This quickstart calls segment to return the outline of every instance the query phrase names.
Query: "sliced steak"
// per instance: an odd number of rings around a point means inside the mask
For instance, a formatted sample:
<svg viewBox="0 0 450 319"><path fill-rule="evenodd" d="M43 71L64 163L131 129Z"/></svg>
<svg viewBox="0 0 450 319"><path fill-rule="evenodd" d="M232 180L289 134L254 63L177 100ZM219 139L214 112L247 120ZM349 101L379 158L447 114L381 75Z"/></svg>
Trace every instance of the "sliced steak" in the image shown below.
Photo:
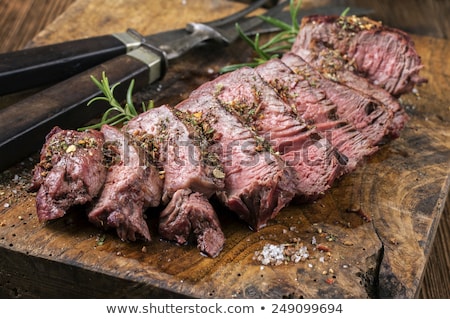
<svg viewBox="0 0 450 319"><path fill-rule="evenodd" d="M299 114L308 122L319 130L327 132L331 144L342 154L347 157L348 161L346 168L346 172L353 170L364 157L372 154L378 149L378 145L385 142L386 136L390 136L392 127L393 113L379 101L345 86L326 79L301 58L293 53L287 53L280 60L287 65L291 71L285 70L284 77L279 77L276 84L282 95L290 103L296 106ZM286 85L290 83L289 90Z"/></svg>
<svg viewBox="0 0 450 319"><path fill-rule="evenodd" d="M144 164L139 152L121 131L105 124L101 130L105 137L104 149L105 157L108 161L109 170L104 187L98 200L88 214L89 220L97 226L105 228L115 228L120 239L134 241L139 237L150 242L151 238L144 213L148 207L157 207L160 203L163 183L157 168L149 163Z"/></svg>
<svg viewBox="0 0 450 319"><path fill-rule="evenodd" d="M224 187L223 175L221 163L207 152L208 143L204 132L198 127L189 124L189 119L181 120L170 107L164 105L141 114L129 122L124 128L128 135L134 140L136 145L146 153L148 158L153 158L162 169L164 181L163 203L167 203L176 191L183 189L190 189L194 192L200 192L208 198Z"/></svg>
<svg viewBox="0 0 450 319"><path fill-rule="evenodd" d="M214 210L208 201L211 196L224 188L224 179L223 168L217 157L208 152L208 131L204 126L196 125L196 117L186 117L184 113L175 110L166 105L164 105L140 115L129 122L124 128L127 133L144 152L149 157L153 158L163 170L164 186L163 202L168 205L160 215L159 231L162 237L180 244L186 243L192 232L196 236L199 249L209 256L215 257L222 249L224 237Z"/></svg>
<svg viewBox="0 0 450 319"><path fill-rule="evenodd" d="M305 94L308 101L315 96L317 101L324 100L324 103L332 107L332 111L326 115L329 119L347 122L352 125L363 134L375 145L383 141L385 137L390 135L391 125L393 119L393 115L392 111L379 101L367 95L335 82L329 80L324 77L304 60L296 54L290 53L286 53L280 60L301 78L297 82L303 82L291 90L286 95L297 100L295 104L299 113L307 116L306 121L310 121L317 122L317 109L313 104L302 103ZM304 106L309 107L303 112Z"/></svg>
<svg viewBox="0 0 450 319"><path fill-rule="evenodd" d="M365 78L355 74L353 65L347 63L338 51L324 47L319 50L307 50L303 49L295 52L328 79L351 88L374 98L384 104L394 115L391 126L390 137L395 138L399 136L401 130L403 129L409 118L405 111L396 98L380 87L371 83Z"/></svg>
<svg viewBox="0 0 450 319"><path fill-rule="evenodd" d="M177 109L197 118L199 123L207 126L213 133L212 142L209 148L209 152L217 155L223 166L225 181L225 190L218 193L218 197L230 210L234 212L251 227L255 230L259 230L284 207L289 204L296 192L297 182L294 172L290 169L285 167L285 163L273 153L263 139L242 124L234 115L230 113L215 100L211 98L211 93L218 89L213 82L208 82L193 92L189 98L177 105Z"/></svg>
<svg viewBox="0 0 450 319"><path fill-rule="evenodd" d="M40 221L47 221L64 216L68 209L76 205L83 205L92 201L99 193L105 180L107 170L103 163L102 147L104 142L103 133L96 131L79 132L71 130L65 130L55 127L47 134L45 143L40 153L40 161L35 167L30 190L37 191L36 200L37 215Z"/></svg>
<svg viewBox="0 0 450 319"><path fill-rule="evenodd" d="M305 200L312 200L322 195L324 191L331 186L340 169L340 165L335 156L336 151L332 149L331 144L312 127L306 124L292 107L284 102L277 94L274 89L263 81L258 73L270 68L265 64L256 70L249 68L242 68L234 72L223 75L211 83L221 88L211 93L227 110L237 115L245 125L250 127L260 136L269 142L273 150L278 153L288 166L293 168L298 175L299 183L296 196Z"/></svg>
<svg viewBox="0 0 450 319"><path fill-rule="evenodd" d="M145 216L146 208L167 205L160 214L159 233L164 238L184 245L195 236L199 250L211 257L216 257L223 248L225 238L217 215L209 201L213 195L255 230L261 229L296 197L306 201L314 200L326 191L338 177L355 169L362 160L376 151L388 138L397 137L409 118L395 97L413 90L414 86L426 81L418 75L422 65L409 35L366 18L351 17L312 16L302 19L301 28L291 52L287 53L280 59L274 59L254 69L244 68L204 84L174 108L164 105L139 115L120 130L106 125L99 131L76 132L55 127L48 135L33 175L31 190L37 191L36 204L39 220L45 221L63 216L75 204L90 207L88 219L99 227L115 229L122 240L151 239Z"/></svg>
<svg viewBox="0 0 450 319"><path fill-rule="evenodd" d="M395 96L410 92L416 84L426 81L418 75L423 66L421 60L414 47L414 43L405 32L392 28L384 26L379 22L370 19L366 17L346 16L310 16L302 19L300 31L292 48L292 52L297 52L301 49L313 50L322 47L338 50L347 60L351 64L355 66L354 72L366 78L371 82L383 88Z"/></svg>
<svg viewBox="0 0 450 319"><path fill-rule="evenodd" d="M208 256L215 257L220 253L223 248L225 238L220 225L217 215L208 200L204 195L197 192L192 192L188 189L180 189L174 193L173 197L160 215L159 232L162 237L168 240L174 241L180 244L187 244L192 233L196 237L198 249Z"/></svg>

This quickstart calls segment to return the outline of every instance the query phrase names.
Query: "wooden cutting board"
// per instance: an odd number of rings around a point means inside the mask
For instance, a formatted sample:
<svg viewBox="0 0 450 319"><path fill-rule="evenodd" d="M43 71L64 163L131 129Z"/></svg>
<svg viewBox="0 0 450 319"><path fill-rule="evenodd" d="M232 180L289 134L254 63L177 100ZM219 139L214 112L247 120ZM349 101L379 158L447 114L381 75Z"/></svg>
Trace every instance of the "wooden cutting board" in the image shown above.
<svg viewBox="0 0 450 319"><path fill-rule="evenodd" d="M0 174L0 292L23 297L82 297L113 298L130 297L267 298L371 298L379 297L410 298L416 297L449 189L450 173L450 99L449 93L450 73L450 41L414 36L416 45L425 66L422 75L429 79L429 83L419 88L418 92L401 98L411 118L400 138L384 146L354 172L342 178L318 201L305 205L292 205L284 210L265 228L258 232L251 231L231 213L221 209L219 213L226 239L224 250L215 260L200 255L193 242L183 247L159 240L156 230L157 212L148 211L148 219L154 240L149 244L120 242L114 232L104 232L90 225L82 211L73 211L63 218L48 224L39 223L35 214L34 195L26 191L31 168L37 159L33 157ZM79 0L64 14L35 38L31 45L40 45L89 36L123 31L130 26L145 34L182 26L185 22L210 20L239 9L243 5L225 1L177 0L152 1L134 0L109 2L107 7L99 0ZM225 48L209 46L195 50L170 65L170 69L164 80L135 95L137 100L153 99L157 105L167 102L173 104L185 98L191 90L216 76L220 66L249 59L252 52L239 40L235 45ZM266 244L279 244L299 241L308 248L309 258L298 263L288 262L278 266L263 265L253 257Z"/></svg>

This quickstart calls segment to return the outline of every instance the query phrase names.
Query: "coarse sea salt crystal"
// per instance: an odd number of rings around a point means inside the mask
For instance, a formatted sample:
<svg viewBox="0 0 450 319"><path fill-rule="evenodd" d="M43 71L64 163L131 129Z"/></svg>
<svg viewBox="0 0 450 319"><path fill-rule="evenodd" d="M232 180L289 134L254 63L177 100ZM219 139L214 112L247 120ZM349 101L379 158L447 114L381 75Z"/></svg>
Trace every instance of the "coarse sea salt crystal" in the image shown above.
<svg viewBox="0 0 450 319"><path fill-rule="evenodd" d="M302 246L296 251L293 257L293 261L296 263L306 260L309 256L309 254L306 246Z"/></svg>
<svg viewBox="0 0 450 319"><path fill-rule="evenodd" d="M291 261L295 263L306 260L309 256L308 250L306 246L302 246L292 253L286 254L286 245L282 244L278 245L266 244L261 251L255 253L255 259L259 260L263 265L280 265L284 262Z"/></svg>
<svg viewBox="0 0 450 319"><path fill-rule="evenodd" d="M278 245L266 244L263 249L261 253L262 257L262 264L267 265L273 263L277 263L283 261L284 257L284 249L283 245Z"/></svg>

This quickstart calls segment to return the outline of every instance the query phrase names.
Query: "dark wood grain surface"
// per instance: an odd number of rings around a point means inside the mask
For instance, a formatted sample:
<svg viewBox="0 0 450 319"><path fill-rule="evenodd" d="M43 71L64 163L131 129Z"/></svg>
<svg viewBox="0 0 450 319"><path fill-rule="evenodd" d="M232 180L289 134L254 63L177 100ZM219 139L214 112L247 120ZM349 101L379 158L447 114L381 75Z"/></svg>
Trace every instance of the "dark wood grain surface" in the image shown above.
<svg viewBox="0 0 450 319"><path fill-rule="evenodd" d="M0 14L0 51L4 52L19 49L26 46L33 38L39 43L45 36L35 37L38 32L42 30L71 4L76 1L27 1L0 1L0 9L7 14ZM423 279L417 296L428 298L449 298L449 285L450 260L449 245L450 221L449 205L447 200L442 216L438 224L434 244L428 252L428 265L423 275ZM63 269L49 260L48 266L56 271L55 276L60 270L60 275L89 276L89 271L86 275L74 265L69 270ZM81 234L70 225L71 220L65 220L63 224L69 222L65 227L51 226L48 231L53 231L59 234L58 236L74 235ZM41 295L48 295L58 277L51 279L42 282ZM8 296L14 296L14 290L17 296L27 296L24 292L17 292L11 284L7 287L2 285L0 292ZM41 263L30 256L30 261L22 265L18 263L17 268L42 267ZM445 37L448 31L448 26L444 23L436 34L437 37ZM29 211L30 198L26 198L21 201L20 205L25 211ZM344 180L341 186L352 190L352 186ZM11 262L22 260L14 255L9 256ZM18 237L21 230L7 233ZM31 217L19 215L21 222L25 219L32 219ZM120 244L112 249L120 253ZM413 10L409 7L411 16L415 16ZM439 5L439 0L438 4L427 2L430 6ZM444 0L442 5L443 9L447 8ZM164 269L170 273L170 265ZM238 277L249 276L245 272ZM79 287L72 291L76 292L82 288ZM423 10L423 6L419 6L417 10ZM393 148L401 151L401 146ZM154 293L156 292L147 290L146 293ZM13 279L9 282L21 282ZM142 293L145 289L136 289ZM443 49L447 46L442 41ZM423 40L422 44L426 45L427 41ZM109 277L102 281L108 282ZM197 274L200 279L203 274ZM50 246L48 251L53 251ZM2 205L6 202L2 199ZM83 223L81 220L75 223ZM66 234L60 233L65 230ZM364 178L361 174L359 178ZM288 212L285 216L290 216ZM448 166L448 158L446 162ZM358 175L354 177L358 179ZM93 240L95 245L95 237Z"/></svg>
<svg viewBox="0 0 450 319"><path fill-rule="evenodd" d="M397 27L413 34L421 35L425 35L438 38L450 39L450 1L444 0L398 0L394 1L388 0L373 1L361 0L339 0L336 2L350 6L363 6L374 10L373 17L382 21L387 25ZM447 200L446 206L437 232L435 241L424 276L421 290L419 296L423 298L450 298L450 219L449 200Z"/></svg>
<svg viewBox="0 0 450 319"><path fill-rule="evenodd" d="M40 0L22 0L16 1L0 0L0 53L17 50L23 48L35 37L37 33L43 30L48 24L52 22L72 4L75 0L42 1Z"/></svg>

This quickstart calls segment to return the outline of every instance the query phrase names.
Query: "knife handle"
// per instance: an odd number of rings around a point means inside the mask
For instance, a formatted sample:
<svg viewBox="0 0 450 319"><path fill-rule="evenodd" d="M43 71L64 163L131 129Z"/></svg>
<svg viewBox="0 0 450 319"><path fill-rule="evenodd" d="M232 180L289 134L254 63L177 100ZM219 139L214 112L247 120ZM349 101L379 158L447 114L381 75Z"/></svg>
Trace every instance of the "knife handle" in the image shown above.
<svg viewBox="0 0 450 319"><path fill-rule="evenodd" d="M0 54L0 95L3 95L60 81L112 58L125 53L141 45L141 39L136 37L136 33L128 32L124 33L120 33L89 38L32 48Z"/></svg>
<svg viewBox="0 0 450 319"><path fill-rule="evenodd" d="M87 103L95 97L100 96L101 92L91 79L91 75L100 79L104 71L111 84L120 82L114 92L119 101L124 100L129 83L133 78L135 82L135 90L142 89L150 83L160 79L165 73L167 60L162 52L143 43L142 47L108 61L39 92L17 103L0 110L0 155L0 170L6 169L41 148L49 131L55 126L59 126L65 129L75 129L85 125L90 120L102 114L109 106L105 101L99 101L88 107Z"/></svg>

